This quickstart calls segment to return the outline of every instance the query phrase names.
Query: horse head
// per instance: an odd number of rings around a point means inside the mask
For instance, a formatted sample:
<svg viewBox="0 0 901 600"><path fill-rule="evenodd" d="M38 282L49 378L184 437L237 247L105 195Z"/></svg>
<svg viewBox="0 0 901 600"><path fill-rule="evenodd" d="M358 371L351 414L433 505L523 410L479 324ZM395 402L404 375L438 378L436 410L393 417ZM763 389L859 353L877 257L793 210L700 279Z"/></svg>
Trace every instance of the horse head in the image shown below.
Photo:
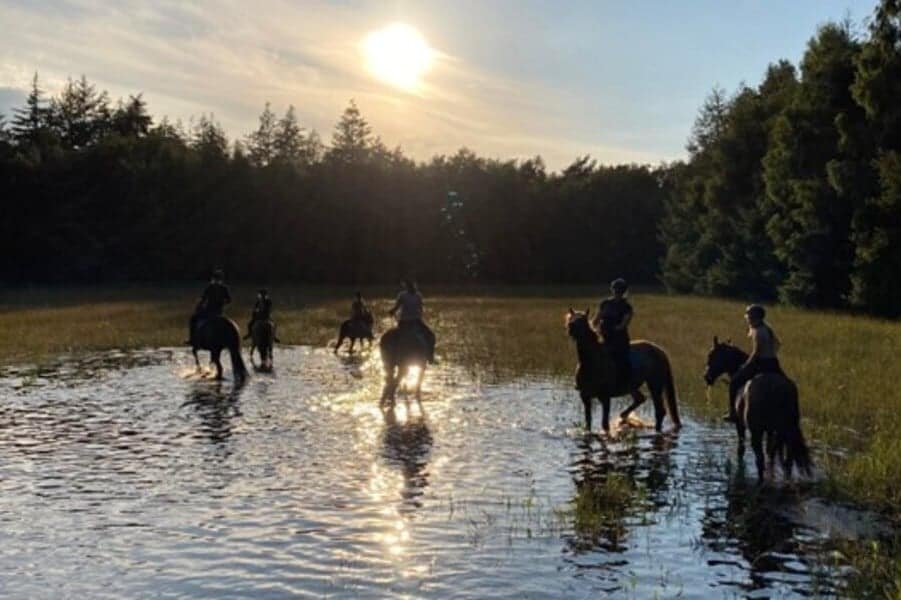
<svg viewBox="0 0 901 600"><path fill-rule="evenodd" d="M740 349L731 344L731 339L724 342L720 342L717 336L713 336L713 344L707 355L706 367L703 378L707 385L711 385L721 376L726 373L733 374L741 365L744 361L746 357Z"/></svg>
<svg viewBox="0 0 901 600"><path fill-rule="evenodd" d="M597 341L597 335L591 327L589 319L590 315L590 307L583 312L575 311L570 307L566 316L566 324L568 335L577 341L590 340Z"/></svg>

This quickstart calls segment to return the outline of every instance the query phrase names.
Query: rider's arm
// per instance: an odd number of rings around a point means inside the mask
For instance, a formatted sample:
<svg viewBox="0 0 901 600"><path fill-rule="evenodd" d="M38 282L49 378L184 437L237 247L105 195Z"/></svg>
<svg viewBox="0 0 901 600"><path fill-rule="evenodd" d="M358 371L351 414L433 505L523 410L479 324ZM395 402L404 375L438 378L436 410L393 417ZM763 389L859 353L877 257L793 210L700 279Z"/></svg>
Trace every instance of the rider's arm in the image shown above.
<svg viewBox="0 0 901 600"><path fill-rule="evenodd" d="M400 308L401 304L401 298L402 297L398 296L393 307L389 310L389 316L394 316Z"/></svg>
<svg viewBox="0 0 901 600"><path fill-rule="evenodd" d="M756 329L752 329L750 333L750 337L752 342L752 349L750 354L745 364L749 364L757 358L759 350L757 336L758 334Z"/></svg>
<svg viewBox="0 0 901 600"><path fill-rule="evenodd" d="M628 311L624 314L622 319L617 329L620 330L625 330L631 322L633 315L633 311L630 306Z"/></svg>

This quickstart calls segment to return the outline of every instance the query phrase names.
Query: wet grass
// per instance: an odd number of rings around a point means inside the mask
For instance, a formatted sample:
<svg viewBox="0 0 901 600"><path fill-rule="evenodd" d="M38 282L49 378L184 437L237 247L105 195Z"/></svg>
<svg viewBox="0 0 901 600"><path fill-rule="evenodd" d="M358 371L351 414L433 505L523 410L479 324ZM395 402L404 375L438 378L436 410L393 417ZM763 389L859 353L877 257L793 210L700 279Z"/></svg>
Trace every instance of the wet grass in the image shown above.
<svg viewBox="0 0 901 600"><path fill-rule="evenodd" d="M895 519L901 519L901 389L896 382L901 374L901 323L856 316L773 307L768 319L782 340L782 366L799 383L805 430L828 477L823 487L833 494L877 507ZM185 324L199 287L121 287L9 290L0 292L0 363L40 362L63 352L181 345L186 336ZM568 390L575 363L574 350L562 327L566 307L596 306L597 300L584 288L530 288L426 289L427 317L439 336L439 357L468 367L474 376L487 382L528 375L556 378ZM680 401L701 418L715 418L725 410L725 385L716 386L708 401L700 375L714 333L746 347L742 302L638 292L632 298L636 313L632 328L633 337L653 340L668 350L675 370ZM348 312L352 288L288 287L273 288L280 337L284 343L322 345L335 340L337 327ZM878 573L881 581L901 582L901 565L896 543L857 551L864 572ZM372 299L379 331L391 324L386 314L394 288L363 288L364 295ZM243 328L255 293L254 287L234 286L231 313ZM588 497L587 505L607 500ZM881 589L900 589L893 583Z"/></svg>

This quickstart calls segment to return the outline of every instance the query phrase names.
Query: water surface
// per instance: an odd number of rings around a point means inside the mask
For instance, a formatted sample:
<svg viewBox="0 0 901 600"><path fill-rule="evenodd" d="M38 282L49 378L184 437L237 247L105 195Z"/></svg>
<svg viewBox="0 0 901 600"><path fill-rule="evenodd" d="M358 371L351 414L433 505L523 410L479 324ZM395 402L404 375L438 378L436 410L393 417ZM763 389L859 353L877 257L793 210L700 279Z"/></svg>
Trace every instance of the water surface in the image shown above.
<svg viewBox="0 0 901 600"><path fill-rule="evenodd" d="M180 349L92 354L41 368L8 368L0 372L0 585L3 596L26 598L176 596L209 597L598 597L784 597L833 595L847 573L830 540L866 533L867 518L813 496L808 486L777 486L759 491L733 459L733 431L684 418L687 426L678 434L623 427L611 438L585 434L580 428L581 406L569 382L528 375L488 384L449 363L427 372L422 405L401 399L393 412L378 410L379 368L374 356L339 358L324 350L298 347L276 350L274 374L256 374L241 388L196 376L188 353ZM572 509L575 496L612 478L635 483L625 502L596 522Z"/></svg>

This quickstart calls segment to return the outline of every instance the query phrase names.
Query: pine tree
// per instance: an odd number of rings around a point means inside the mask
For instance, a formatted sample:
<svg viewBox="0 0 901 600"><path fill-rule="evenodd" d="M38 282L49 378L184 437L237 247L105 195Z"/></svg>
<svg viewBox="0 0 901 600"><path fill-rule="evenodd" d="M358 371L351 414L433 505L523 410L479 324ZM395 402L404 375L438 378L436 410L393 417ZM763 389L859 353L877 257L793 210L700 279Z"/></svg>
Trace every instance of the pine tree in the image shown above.
<svg viewBox="0 0 901 600"><path fill-rule="evenodd" d="M107 91L98 92L95 86L89 83L84 75L78 80L69 79L58 97L51 100L49 112L49 121L51 126L58 134L64 145L72 149L80 149L96 143L111 127L111 114Z"/></svg>
<svg viewBox="0 0 901 600"><path fill-rule="evenodd" d="M370 125L363 117L354 100L351 100L335 128L333 133L331 146L327 154L330 159L345 163L360 163L366 161L380 143L373 137Z"/></svg>
<svg viewBox="0 0 901 600"><path fill-rule="evenodd" d="M43 98L44 92L39 87L37 71L33 77L31 90L26 100L26 104L24 108L15 109L10 132L13 139L19 144L32 143L36 142L42 130L48 126L48 109Z"/></svg>
<svg viewBox="0 0 901 600"><path fill-rule="evenodd" d="M259 124L258 129L247 136L245 146L250 162L259 167L265 167L272 163L277 155L277 120L275 115L271 110L268 101L259 118Z"/></svg>

